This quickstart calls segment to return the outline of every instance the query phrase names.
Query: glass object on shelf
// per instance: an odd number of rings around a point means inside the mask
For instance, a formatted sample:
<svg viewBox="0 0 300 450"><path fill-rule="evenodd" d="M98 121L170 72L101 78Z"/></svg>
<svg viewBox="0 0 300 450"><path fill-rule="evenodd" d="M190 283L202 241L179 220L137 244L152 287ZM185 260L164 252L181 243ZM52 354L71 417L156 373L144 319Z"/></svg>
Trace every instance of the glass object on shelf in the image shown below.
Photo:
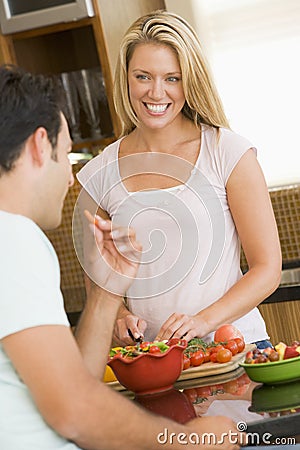
<svg viewBox="0 0 300 450"><path fill-rule="evenodd" d="M71 135L72 138L75 143L81 141L80 124L80 107L78 94L75 82L74 81L74 72L68 72L66 73L61 73L60 78L64 88L66 95L67 111L65 111L66 117L68 121Z"/></svg>
<svg viewBox="0 0 300 450"><path fill-rule="evenodd" d="M79 95L81 104L85 113L87 122L90 127L91 137L94 139L99 139L103 138L100 126L100 117L99 102L102 101L104 88L102 74L100 69L84 69L74 72L75 81Z"/></svg>
<svg viewBox="0 0 300 450"><path fill-rule="evenodd" d="M83 145L86 141L98 141L113 135L112 124L107 99L104 79L100 67L93 68L61 73L59 76L66 92L67 108L65 114L69 124L70 133L75 144Z"/></svg>

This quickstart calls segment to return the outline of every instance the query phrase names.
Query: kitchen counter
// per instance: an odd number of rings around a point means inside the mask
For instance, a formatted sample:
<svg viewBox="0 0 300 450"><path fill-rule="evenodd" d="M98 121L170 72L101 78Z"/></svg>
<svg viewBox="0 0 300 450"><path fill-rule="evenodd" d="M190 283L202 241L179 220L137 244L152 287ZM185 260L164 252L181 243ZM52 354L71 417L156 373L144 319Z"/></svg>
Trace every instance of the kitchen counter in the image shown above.
<svg viewBox="0 0 300 450"><path fill-rule="evenodd" d="M265 299L261 304L276 303L290 301L299 301L300 299L300 284L297 284L293 285L283 285L277 288L275 292Z"/></svg>
<svg viewBox="0 0 300 450"><path fill-rule="evenodd" d="M225 415L232 418L238 425L240 431L246 431L248 438L248 445L293 444L300 442L300 380L275 386L269 386L252 382L241 367L228 373L207 377L188 379L176 382L173 389L160 393L135 397L133 393L121 389L122 393L152 412L164 416L169 417L181 424L198 416L210 416Z"/></svg>

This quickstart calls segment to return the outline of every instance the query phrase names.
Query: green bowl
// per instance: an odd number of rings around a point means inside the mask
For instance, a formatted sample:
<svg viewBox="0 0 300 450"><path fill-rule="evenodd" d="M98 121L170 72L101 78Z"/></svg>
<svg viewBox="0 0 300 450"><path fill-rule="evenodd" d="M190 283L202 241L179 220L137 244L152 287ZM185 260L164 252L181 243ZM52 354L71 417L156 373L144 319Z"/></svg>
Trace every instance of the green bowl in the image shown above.
<svg viewBox="0 0 300 450"><path fill-rule="evenodd" d="M293 409L297 410L300 409L300 380L272 386L263 384L255 387L252 392L252 400L250 408L249 406L249 411L258 413L265 412L277 412L288 411Z"/></svg>
<svg viewBox="0 0 300 450"><path fill-rule="evenodd" d="M240 363L239 365L244 368L244 369L251 380L256 382L273 385L274 384L278 384L298 380L300 379L300 356L298 357L292 358L280 361L263 363L252 364Z"/></svg>

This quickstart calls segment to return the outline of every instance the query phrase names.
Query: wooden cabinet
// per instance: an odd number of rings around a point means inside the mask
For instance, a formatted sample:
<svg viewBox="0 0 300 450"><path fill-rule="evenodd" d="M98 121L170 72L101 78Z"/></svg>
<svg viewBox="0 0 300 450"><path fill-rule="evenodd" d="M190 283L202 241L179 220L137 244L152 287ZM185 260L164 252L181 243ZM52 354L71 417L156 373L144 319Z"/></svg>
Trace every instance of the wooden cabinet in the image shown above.
<svg viewBox="0 0 300 450"><path fill-rule="evenodd" d="M286 301L275 303L267 303L259 305L259 309L266 323L268 333L269 333L272 344L274 345L281 341L289 344L294 340L300 340L300 325L299 321L300 311L300 300L294 300L292 301Z"/></svg>
<svg viewBox="0 0 300 450"><path fill-rule="evenodd" d="M117 137L120 131L120 124L114 109L112 94L113 88L113 74L120 41L125 31L134 19L143 14L156 9L164 9L164 0L115 0L111 1L103 0L92 0L96 16L72 22L54 25L6 35L0 35L0 63L12 63L34 73L48 73L60 76L61 73L80 73L84 70L87 74L93 69L97 69L102 74L105 95L97 106L100 119L101 136L95 137L89 130L90 123L85 109L80 105L79 119L80 137L75 143L74 150L85 148L92 150L106 145Z"/></svg>

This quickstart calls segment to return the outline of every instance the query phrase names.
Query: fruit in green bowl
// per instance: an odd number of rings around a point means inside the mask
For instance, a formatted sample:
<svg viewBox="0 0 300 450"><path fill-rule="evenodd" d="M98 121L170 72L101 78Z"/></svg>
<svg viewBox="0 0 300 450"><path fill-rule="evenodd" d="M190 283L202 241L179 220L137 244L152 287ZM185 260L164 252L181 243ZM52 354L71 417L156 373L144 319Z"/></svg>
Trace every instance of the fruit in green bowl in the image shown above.
<svg viewBox="0 0 300 450"><path fill-rule="evenodd" d="M284 383L292 381L299 380L300 372L300 355L298 357L275 361L275 362L258 363L254 364L240 363L240 366L243 367L247 374L251 380L259 383L270 384L270 385Z"/></svg>
<svg viewBox="0 0 300 450"><path fill-rule="evenodd" d="M295 341L289 346L282 342L279 342L275 347L276 351L279 353L280 357L279 359L282 360L296 357L300 356L300 343L297 341Z"/></svg>
<svg viewBox="0 0 300 450"><path fill-rule="evenodd" d="M244 362L240 364L245 370L250 379L256 382L268 384L277 384L297 380L300 378L300 350L299 341L295 341L289 346L282 342L280 342L273 348L270 347L262 350L256 349L250 352L247 352Z"/></svg>

